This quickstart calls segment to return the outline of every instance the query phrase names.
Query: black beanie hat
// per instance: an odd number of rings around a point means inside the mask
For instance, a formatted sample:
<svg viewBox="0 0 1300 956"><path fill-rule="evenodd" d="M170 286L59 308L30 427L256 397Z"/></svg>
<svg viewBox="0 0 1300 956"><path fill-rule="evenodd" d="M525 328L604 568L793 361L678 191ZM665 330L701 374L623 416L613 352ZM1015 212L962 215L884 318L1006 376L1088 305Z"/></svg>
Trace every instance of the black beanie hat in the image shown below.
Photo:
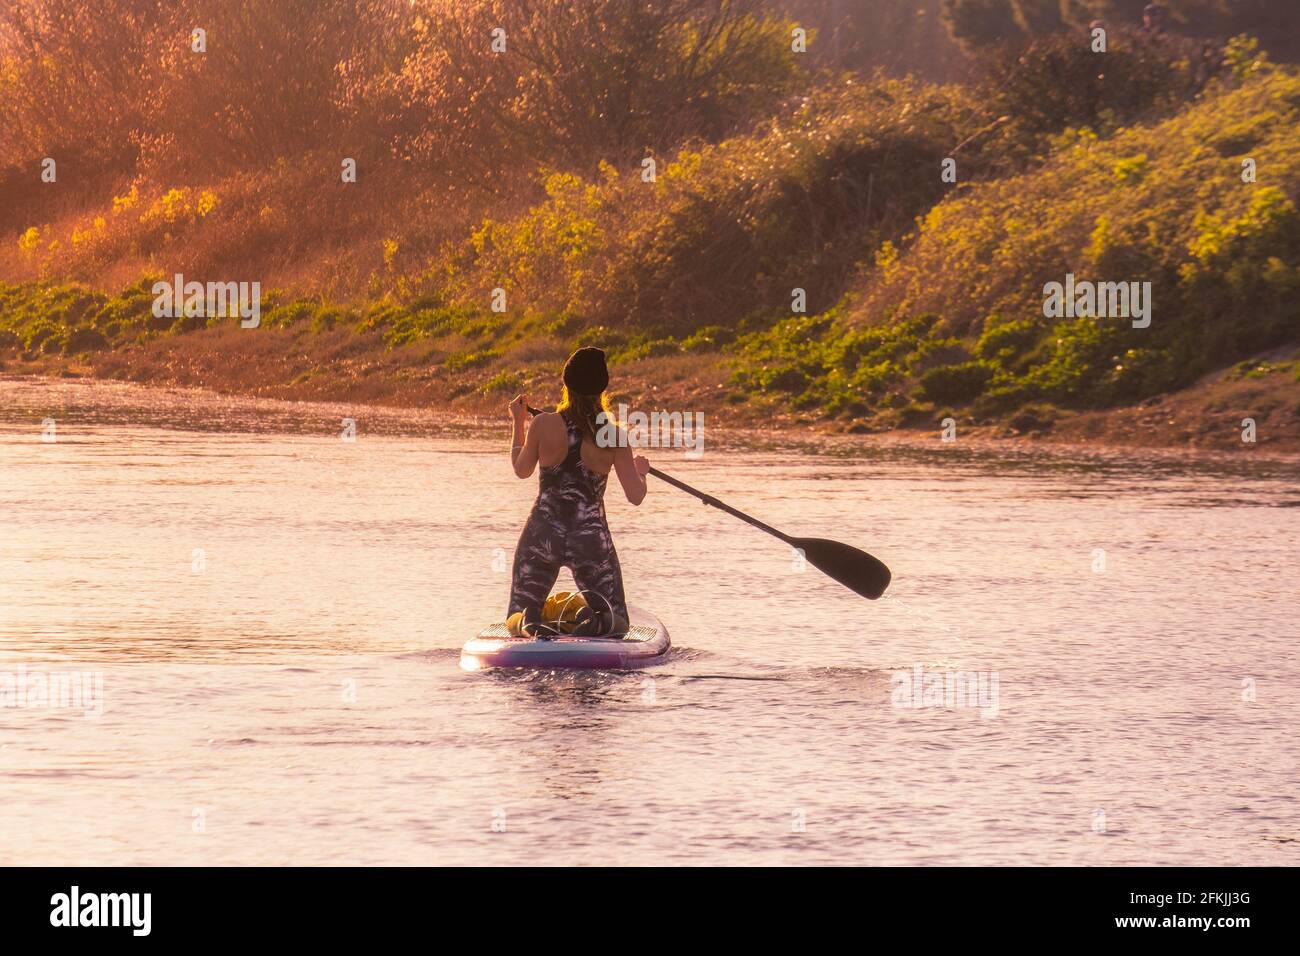
<svg viewBox="0 0 1300 956"><path fill-rule="evenodd" d="M601 349L593 347L583 347L575 351L566 362L563 372L563 382L570 392L581 395L598 395L607 389L609 378L605 352Z"/></svg>

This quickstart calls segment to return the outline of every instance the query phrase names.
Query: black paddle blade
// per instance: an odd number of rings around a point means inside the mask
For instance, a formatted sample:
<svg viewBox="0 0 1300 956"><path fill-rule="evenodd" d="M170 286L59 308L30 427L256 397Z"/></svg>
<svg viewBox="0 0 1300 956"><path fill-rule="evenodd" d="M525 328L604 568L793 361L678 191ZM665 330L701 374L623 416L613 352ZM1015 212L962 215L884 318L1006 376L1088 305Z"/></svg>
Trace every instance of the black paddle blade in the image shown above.
<svg viewBox="0 0 1300 956"><path fill-rule="evenodd" d="M788 541L792 546L801 550L808 562L838 582L864 597L873 600L880 598L890 583L892 575L887 566L871 555L843 543L826 539L789 537Z"/></svg>

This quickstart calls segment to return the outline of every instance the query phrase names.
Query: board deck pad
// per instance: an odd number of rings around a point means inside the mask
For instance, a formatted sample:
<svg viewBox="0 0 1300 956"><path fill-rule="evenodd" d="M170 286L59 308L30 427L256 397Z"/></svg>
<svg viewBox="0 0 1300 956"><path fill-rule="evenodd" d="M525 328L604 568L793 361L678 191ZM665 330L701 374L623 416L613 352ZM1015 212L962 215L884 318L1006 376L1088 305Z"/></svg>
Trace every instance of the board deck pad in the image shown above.
<svg viewBox="0 0 1300 956"><path fill-rule="evenodd" d="M573 668L618 670L637 668L659 663L666 659L671 643L667 630L654 614L629 605L630 627L624 636L590 637L560 636L547 641L512 636L505 624L495 624L486 628L463 646L460 664L463 669L473 671L494 667Z"/></svg>
<svg viewBox="0 0 1300 956"><path fill-rule="evenodd" d="M622 640L645 641L651 640L657 636L659 632L656 628L640 625L631 625L626 635L584 638L583 640ZM520 640L512 636L507 625L503 624L494 624L481 631L478 636L479 639L491 639ZM568 639L562 637L556 639Z"/></svg>

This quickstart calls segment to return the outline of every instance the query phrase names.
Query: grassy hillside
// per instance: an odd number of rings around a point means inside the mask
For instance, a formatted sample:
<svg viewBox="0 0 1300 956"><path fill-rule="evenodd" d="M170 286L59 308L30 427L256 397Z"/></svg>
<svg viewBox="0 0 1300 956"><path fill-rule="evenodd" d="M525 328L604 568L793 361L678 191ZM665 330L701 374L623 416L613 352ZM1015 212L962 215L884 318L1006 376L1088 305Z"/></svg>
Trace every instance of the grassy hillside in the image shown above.
<svg viewBox="0 0 1300 956"><path fill-rule="evenodd" d="M411 42L428 31L385 1L333 0L387 26L386 40L351 38L348 83L298 86L326 118L282 133L274 159L189 147L162 159L140 129L164 129L169 112L156 102L111 118L133 130L134 151L82 148L59 186L23 186L21 164L4 165L0 193L16 197L0 217L0 360L7 371L54 371L199 385L288 397L447 404L475 411L528 388L550 397L556 364L579 343L608 347L624 394L761 418L778 416L860 430L932 426L943 418L1042 430L1084 411L1143 403L1219 374L1231 394L1291 393L1300 324L1294 304L1300 281L1300 75L1270 64L1247 39L1197 60L1179 37L1164 42L1115 30L1103 73L1084 39L1063 33L990 56L966 83L947 85L808 67L785 54L790 21L753 2L700 41L707 3L685 3L686 19L644 27L614 21L629 56L664 57L663 29L716 61L706 76L673 67L640 93L675 103L684 83L712 102L676 120L669 138L645 147L644 114L616 138L563 94L566 82L620 96L621 72L598 62L531 74L528 101L465 105L457 124L430 125L446 81L474 75L490 86L511 74ZM230 317L155 318L151 284L177 272L205 281L263 281L262 327L242 330ZM1070 273L1094 281L1151 281L1155 313L1146 330L1121 320L1043 318L1043 286ZM321 140L345 135L388 144L367 152L357 184L338 181L338 150ZM559 57L569 49L538 20L525 35ZM18 71L9 58L0 86L53 82ZM944 160L956 160L957 183L940 178ZM1244 159L1254 161L1257 181L1242 182ZM51 121L50 143L74 133ZM498 4L471 5L489 20ZM421 1L429 16L448 5Z"/></svg>
<svg viewBox="0 0 1300 956"><path fill-rule="evenodd" d="M1225 83L1173 118L1099 137L1089 130L1065 131L1046 164L1029 172L960 189L919 218L915 230L880 251L878 268L842 307L812 317L794 317L738 341L745 385L832 414L873 416L895 424L959 414L980 418L1043 402L1077 409L1129 404L1188 385L1207 372L1300 339L1300 78L1290 72L1254 68L1240 84ZM1098 281L1151 281L1154 307L1150 328L1136 329L1126 319L1048 319L1043 316L1044 285L1069 274ZM1258 181L1242 182L1244 159L1255 160Z"/></svg>

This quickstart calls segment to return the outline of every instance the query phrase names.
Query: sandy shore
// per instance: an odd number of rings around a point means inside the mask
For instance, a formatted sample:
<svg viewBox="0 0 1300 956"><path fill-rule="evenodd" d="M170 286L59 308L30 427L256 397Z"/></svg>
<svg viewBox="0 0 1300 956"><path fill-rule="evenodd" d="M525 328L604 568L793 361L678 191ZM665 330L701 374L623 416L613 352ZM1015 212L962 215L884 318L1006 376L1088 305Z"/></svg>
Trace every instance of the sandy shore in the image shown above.
<svg viewBox="0 0 1300 956"><path fill-rule="evenodd" d="M77 357L43 355L28 361L11 352L0 356L0 374L115 380L157 386L207 389L218 394L293 401L348 403L384 408L436 410L458 420L504 420L505 406L514 393L484 388L496 368L448 373L439 363L422 361L413 348L383 352L345 332L305 347L286 331L254 338L218 334L163 338L127 350ZM1034 444L1205 450L1239 454L1300 455L1300 377L1296 373L1298 348L1260 358L1271 365L1249 377L1228 370L1212 373L1190 387L1135 406L1096 411L1055 410L1047 416L1012 415L998 421L955 415L959 438ZM791 431L813 436L871 437L875 441L939 439L941 413L907 428L882 431L868 422L825 418L794 412L771 397L746 395L733 385L725 357L714 354L651 358L613 367L615 387L637 409L698 412L730 429ZM545 406L558 399L558 358L541 356L518 373L531 404ZM1254 421L1254 442L1245 441L1248 420Z"/></svg>

